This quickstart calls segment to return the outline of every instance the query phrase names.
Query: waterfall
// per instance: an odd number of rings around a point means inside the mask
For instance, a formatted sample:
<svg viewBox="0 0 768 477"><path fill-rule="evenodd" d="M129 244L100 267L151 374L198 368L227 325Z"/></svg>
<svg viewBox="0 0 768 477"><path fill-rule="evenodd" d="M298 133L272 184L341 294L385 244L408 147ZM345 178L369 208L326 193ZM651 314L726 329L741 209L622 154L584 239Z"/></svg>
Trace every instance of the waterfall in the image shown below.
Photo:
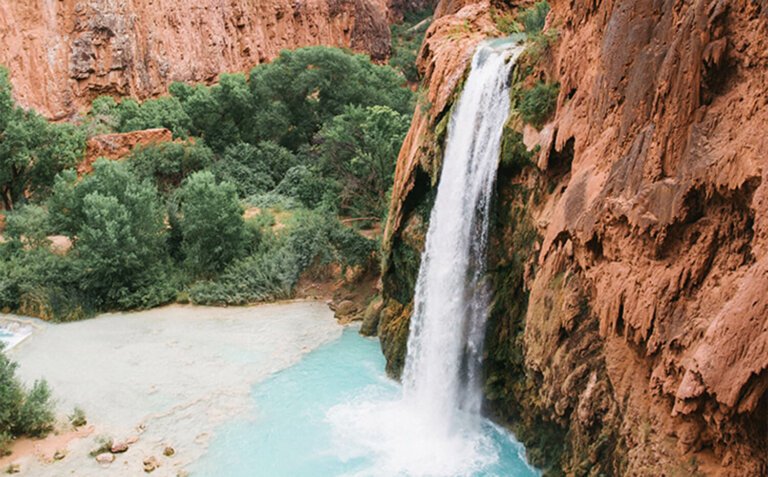
<svg viewBox="0 0 768 477"><path fill-rule="evenodd" d="M470 72L460 98L450 118L446 147L436 199L432 212L416 288L403 382L405 399L434 418L436 426L450 426L450 417L458 408L464 415L479 416L481 401L481 362L490 294L489 286L484 280L490 205L500 153L502 131L509 114L509 81L510 71L522 50L520 46L495 47L491 42L480 46L474 56Z"/></svg>
<svg viewBox="0 0 768 477"><path fill-rule="evenodd" d="M496 40L479 46L473 58L470 73L450 118L446 148L434 207L432 212L416 288L401 397L394 399L374 394L357 397L330 410L326 416L332 427L336 455L344 462L359 463L358 471L342 474L357 477L436 477L537 476L538 472L526 464L523 447L509 434L481 416L481 364L487 316L491 294L484 277L488 240L489 212L499 158L503 128L510 112L509 81L512 68L523 47L508 40Z"/></svg>

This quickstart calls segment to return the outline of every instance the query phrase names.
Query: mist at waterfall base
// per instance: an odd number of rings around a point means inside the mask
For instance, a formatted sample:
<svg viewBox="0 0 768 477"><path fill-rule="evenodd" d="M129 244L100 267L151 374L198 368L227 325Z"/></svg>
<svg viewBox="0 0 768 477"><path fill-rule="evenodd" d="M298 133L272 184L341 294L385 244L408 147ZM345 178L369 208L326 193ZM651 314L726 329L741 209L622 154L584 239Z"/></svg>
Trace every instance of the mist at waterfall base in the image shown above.
<svg viewBox="0 0 768 477"><path fill-rule="evenodd" d="M451 115L440 181L431 217L416 288L402 388L385 378L383 360L372 342L346 332L339 341L306 357L302 362L255 388L258 413L254 423L240 423L215 440L210 452L219 475L243 476L478 477L504 476L521 477L539 474L526 464L522 447L512 436L481 416L482 349L491 294L484 280L489 211L496 176L503 128L509 114L509 76L522 47L513 43L495 41L478 46L462 93ZM237 448L237 455L226 455Z"/></svg>
<svg viewBox="0 0 768 477"><path fill-rule="evenodd" d="M415 411L402 404L402 387L385 376L385 363L378 340L361 337L356 328L347 328L341 338L308 354L297 364L276 374L253 388L253 413L218 429L202 459L188 469L191 477L518 477L537 476L523 458L524 449L508 432L484 420L479 429L466 432L452 440L444 441L444 437L433 435Z"/></svg>

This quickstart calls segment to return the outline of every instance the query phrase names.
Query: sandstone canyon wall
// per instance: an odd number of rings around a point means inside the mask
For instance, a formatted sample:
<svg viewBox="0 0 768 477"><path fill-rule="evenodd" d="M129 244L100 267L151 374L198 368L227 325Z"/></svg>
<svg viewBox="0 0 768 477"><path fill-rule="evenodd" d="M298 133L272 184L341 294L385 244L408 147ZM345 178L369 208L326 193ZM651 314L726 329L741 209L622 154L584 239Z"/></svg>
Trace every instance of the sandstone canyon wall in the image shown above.
<svg viewBox="0 0 768 477"><path fill-rule="evenodd" d="M526 145L540 147L531 164L502 165L499 174L489 273L496 292L488 333L486 391L491 411L512 426L529 447L530 457L553 475L764 475L768 474L768 233L768 155L768 4L749 0L608 0L588 2L553 0L546 28L558 38L529 68L511 78L525 87L538 80L560 83L556 112L540 132L511 119L511 128L524 135ZM384 244L383 309L378 328L391 373L397 374L403 362L415 278L434 193L446 120L475 43L485 36L495 34L491 11L516 7L471 0L442 1L418 58L427 90L400 155Z"/></svg>
<svg viewBox="0 0 768 477"><path fill-rule="evenodd" d="M368 54L377 61L388 57L390 45L389 22L400 18L405 10L421 8L429 3L422 0L397 0L390 5L384 0L205 0L184 2L176 0L4 0L0 5L0 63L9 68L17 102L55 119L68 118L85 107L98 95L131 96L141 99L164 93L171 81L212 83L221 72L246 71L255 65L272 59L283 49L317 44L348 47Z"/></svg>

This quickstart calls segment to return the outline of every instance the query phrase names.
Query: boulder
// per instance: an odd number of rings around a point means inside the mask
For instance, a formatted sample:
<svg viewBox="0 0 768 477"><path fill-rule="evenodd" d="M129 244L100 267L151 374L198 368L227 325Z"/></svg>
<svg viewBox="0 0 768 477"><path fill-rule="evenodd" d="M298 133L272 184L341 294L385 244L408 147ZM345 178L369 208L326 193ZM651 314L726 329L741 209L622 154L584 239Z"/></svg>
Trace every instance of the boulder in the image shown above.
<svg viewBox="0 0 768 477"><path fill-rule="evenodd" d="M108 465L115 461L115 455L109 452L105 452L98 454L95 458L95 460L100 464Z"/></svg>

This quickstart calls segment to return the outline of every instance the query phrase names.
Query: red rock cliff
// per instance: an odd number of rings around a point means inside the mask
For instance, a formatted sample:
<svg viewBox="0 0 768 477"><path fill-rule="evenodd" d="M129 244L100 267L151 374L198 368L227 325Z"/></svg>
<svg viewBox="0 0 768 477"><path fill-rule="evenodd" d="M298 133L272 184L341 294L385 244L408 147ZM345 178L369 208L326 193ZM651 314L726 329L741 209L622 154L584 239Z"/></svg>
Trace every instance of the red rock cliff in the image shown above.
<svg viewBox="0 0 768 477"><path fill-rule="evenodd" d="M534 449L553 428L563 432L549 447L562 446L548 464L572 475L587 475L590 471L630 475L764 475L768 474L768 190L764 176L768 171L768 6L765 2L710 0L682 2L638 0L583 2L553 0L547 29L559 31L559 38L536 66L534 76L560 85L556 114L539 134L527 129L526 140L541 144L536 166L499 175L500 224L495 232L491 263L506 280L497 281L497 307L511 295L514 299L492 317L489 356L495 404ZM421 54L432 107L417 115L400 156L385 244L388 250L384 281L385 305L380 330L390 362L399 360L410 307L407 297L411 251L420 247L425 221L418 204L428 204L435 157L432 131L439 131L449 95L443 91L457 85L477 33L475 20L467 21L472 33L440 26L468 15L489 18L486 2L442 2ZM449 62L440 53L464 44ZM537 239L529 243L522 238L528 228Z"/></svg>
<svg viewBox="0 0 768 477"><path fill-rule="evenodd" d="M220 72L243 71L275 57L281 49L320 44L350 47L380 60L389 55L390 35L387 18L397 18L402 8L416 8L425 3L419 0L401 1L389 8L385 0L206 0L187 2L175 0L7 0L0 3L0 63L9 68L17 100L26 107L32 107L51 118L65 118L78 111L98 95L133 96L141 99L164 93L170 81L213 82Z"/></svg>

